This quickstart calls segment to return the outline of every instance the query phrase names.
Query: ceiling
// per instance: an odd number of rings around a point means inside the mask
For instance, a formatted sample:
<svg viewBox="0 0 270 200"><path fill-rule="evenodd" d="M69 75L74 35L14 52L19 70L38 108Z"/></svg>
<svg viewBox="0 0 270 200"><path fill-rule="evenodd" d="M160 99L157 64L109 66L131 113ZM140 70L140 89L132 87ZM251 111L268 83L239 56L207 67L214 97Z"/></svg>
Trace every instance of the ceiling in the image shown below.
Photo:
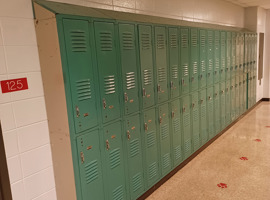
<svg viewBox="0 0 270 200"><path fill-rule="evenodd" d="M230 2L234 4L239 5L243 7L248 7L257 6L261 7L265 9L270 9L270 0L224 0Z"/></svg>

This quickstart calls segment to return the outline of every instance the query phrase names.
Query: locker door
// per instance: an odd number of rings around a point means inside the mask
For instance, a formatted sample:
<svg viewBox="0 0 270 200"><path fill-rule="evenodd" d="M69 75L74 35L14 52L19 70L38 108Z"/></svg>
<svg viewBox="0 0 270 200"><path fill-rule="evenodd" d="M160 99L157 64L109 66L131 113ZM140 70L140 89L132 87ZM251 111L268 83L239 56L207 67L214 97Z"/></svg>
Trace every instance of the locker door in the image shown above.
<svg viewBox="0 0 270 200"><path fill-rule="evenodd" d="M251 108L252 106L252 96L253 86L252 88L253 84L252 86L253 82L251 76L250 72L249 74L248 72L248 108Z"/></svg>
<svg viewBox="0 0 270 200"><path fill-rule="evenodd" d="M191 97L191 110L192 128L193 146L193 152L194 152L199 149L200 145L200 132L199 128L200 124L199 105L198 106L199 98L198 92L195 92L190 95Z"/></svg>
<svg viewBox="0 0 270 200"><path fill-rule="evenodd" d="M215 113L214 111L215 127L215 133L218 134L220 132L221 128L220 117L221 119L220 112L220 85L218 82L216 85L215 83L214 90L214 105Z"/></svg>
<svg viewBox="0 0 270 200"><path fill-rule="evenodd" d="M239 43L239 58L240 56L239 65L239 75L242 76L244 70L243 63L244 58L243 55L244 57L243 42L243 33L240 33L239 40L240 38Z"/></svg>
<svg viewBox="0 0 270 200"><path fill-rule="evenodd" d="M214 43L215 47L214 54L214 61L215 65L214 72L214 83L218 83L220 79L220 33L219 31L215 31L215 38Z"/></svg>
<svg viewBox="0 0 270 200"><path fill-rule="evenodd" d="M240 109L239 105L240 101L239 103L239 76L236 76L235 79L235 117L238 118L239 114L239 107Z"/></svg>
<svg viewBox="0 0 270 200"><path fill-rule="evenodd" d="M159 105L158 112L159 110L158 117L159 128L160 140L160 152L161 152L160 156L161 160L161 168L162 176L166 176L165 175L170 172L172 166L171 161L171 143L170 145L171 137L170 133L169 112L169 108L167 103L160 106Z"/></svg>
<svg viewBox="0 0 270 200"><path fill-rule="evenodd" d="M253 76L253 106L256 102L256 76Z"/></svg>
<svg viewBox="0 0 270 200"><path fill-rule="evenodd" d="M136 199L137 198L142 194L144 190L143 171L142 149L141 139L140 118L138 114L125 118L125 131L126 135L124 138L127 144L128 164L129 181L130 191L130 192L132 199Z"/></svg>
<svg viewBox="0 0 270 200"><path fill-rule="evenodd" d="M65 19L63 23L64 27L65 37L65 41L67 57L69 76L71 91L73 113L73 117L75 124L75 129L76 133L86 130L98 124L97 117L97 113L96 96L93 73L93 67L91 55L92 55L90 44L88 22L81 20L69 20Z"/></svg>
<svg viewBox="0 0 270 200"><path fill-rule="evenodd" d="M199 54L198 37L199 37L197 28L191 28L190 31L190 38L191 42L190 51L191 52L190 55L191 64L190 71L191 80L189 81L191 82L190 89L192 91L196 91L198 88L198 64Z"/></svg>
<svg viewBox="0 0 270 200"><path fill-rule="evenodd" d="M232 41L231 52L231 78L234 78L235 77L236 69L236 33L234 32L232 32L232 38L231 36Z"/></svg>
<svg viewBox="0 0 270 200"><path fill-rule="evenodd" d="M123 94L125 114L129 114L135 112L139 110L139 97L138 82L137 59L137 54L136 56L137 51L136 47L135 30L135 26L131 24L119 24L119 34L121 58L122 72L123 86L123 90L124 94Z"/></svg>
<svg viewBox="0 0 270 200"><path fill-rule="evenodd" d="M220 58L221 62L220 69L220 81L225 81L225 77L226 61L226 32L221 32L221 37L220 44L221 54Z"/></svg>
<svg viewBox="0 0 270 200"><path fill-rule="evenodd" d="M230 93L231 89L231 85L230 80L227 80L226 83L225 93L226 97L226 116L225 114L226 126L228 126L230 124L231 120L231 97Z"/></svg>
<svg viewBox="0 0 270 200"><path fill-rule="evenodd" d="M103 175L101 165L100 145L99 138L99 131L95 130L81 136L77 137L77 146L79 162L80 178L81 183L82 197L83 200L94 199L92 200L100 199L104 199L103 179Z"/></svg>
<svg viewBox="0 0 270 200"><path fill-rule="evenodd" d="M249 47L248 43L249 43L248 35L249 34L245 33L245 45L244 46L245 50L244 54L245 52L245 73L249 72L248 71L249 66L248 55L248 51Z"/></svg>
<svg viewBox="0 0 270 200"><path fill-rule="evenodd" d="M151 26L144 25L140 25L138 26L139 34L139 41L140 55L141 75L142 92L143 108L146 108L151 106L155 104L154 93L154 85L153 66L153 62L152 41L152 30Z"/></svg>
<svg viewBox="0 0 270 200"><path fill-rule="evenodd" d="M200 35L200 44L199 55L200 59L199 63L200 65L199 74L200 72L199 79L199 87L202 88L206 87L206 80L207 76L206 67L207 54L206 41L206 30L201 30L199 31Z"/></svg>
<svg viewBox="0 0 270 200"><path fill-rule="evenodd" d="M239 86L238 84L239 88L239 114L240 116L243 112L243 88L242 81L243 83L242 77L244 76L239 76Z"/></svg>
<svg viewBox="0 0 270 200"><path fill-rule="evenodd" d="M235 68L235 76L238 76L239 75L239 71L240 55L240 34L238 33L236 33L236 37L235 39L236 45L235 43L236 49L236 54L235 61L236 59Z"/></svg>
<svg viewBox="0 0 270 200"><path fill-rule="evenodd" d="M169 28L169 57L170 75L170 90L171 98L174 98L179 96L180 88L179 66L179 56L178 58L179 52L178 31L177 28Z"/></svg>
<svg viewBox="0 0 270 200"><path fill-rule="evenodd" d="M126 199L125 177L124 168L123 151L121 133L121 124L119 120L118 122L108 125L104 127L104 140L105 138L104 144L106 161L107 175L107 187L110 191L107 191L109 198L109 199L113 200L118 199Z"/></svg>
<svg viewBox="0 0 270 200"><path fill-rule="evenodd" d="M213 70L214 60L214 44L213 31L208 30L207 33L207 45L208 43L207 56L208 54L207 59L208 59L207 66L208 66L207 73L207 86L209 86L213 85L213 72L214 68Z"/></svg>
<svg viewBox="0 0 270 200"><path fill-rule="evenodd" d="M114 40L115 36L114 24L105 22L94 22L95 32L95 37L96 47L97 59L99 74L99 81L101 97L102 107L102 114L103 122L105 123L112 120L120 117L119 91L119 82L118 77L119 77L117 64L116 45Z"/></svg>
<svg viewBox="0 0 270 200"><path fill-rule="evenodd" d="M213 86L208 88L207 89L207 115L208 125L208 129L209 139L212 139L214 136L214 111L213 94L213 88L214 90Z"/></svg>
<svg viewBox="0 0 270 200"><path fill-rule="evenodd" d="M192 145L191 147L192 142L191 133L191 125L190 120L191 122L190 111L190 99L188 94L187 96L183 97L181 102L182 104L182 109L183 129L184 148L184 154L185 158L187 158L191 155L192 151Z"/></svg>
<svg viewBox="0 0 270 200"><path fill-rule="evenodd" d="M157 137L156 124L156 120L155 122L156 116L155 109L151 109L149 110L144 112L143 115L144 124L143 126L145 141L144 153L145 155L145 163L146 167L145 172L146 181L148 188L155 184L159 178L159 171L158 154Z"/></svg>
<svg viewBox="0 0 270 200"><path fill-rule="evenodd" d="M189 29L187 28L181 28L180 32L181 42L181 48L180 52L181 56L180 55L181 69L181 89L182 95L185 94L187 94L189 91Z"/></svg>
<svg viewBox="0 0 270 200"><path fill-rule="evenodd" d="M245 112L247 107L247 86L246 77L247 77L245 73L243 76L242 86L243 84L243 112Z"/></svg>
<svg viewBox="0 0 270 200"><path fill-rule="evenodd" d="M200 102L199 100L200 106L200 125L201 141L201 145L204 145L208 140L207 123L207 114L206 95L207 97L206 89L204 89L200 91Z"/></svg>
<svg viewBox="0 0 270 200"><path fill-rule="evenodd" d="M227 60L226 65L226 81L229 80L230 80L231 76L231 32L227 32L226 37L227 35L226 42L226 57L227 59L226 62Z"/></svg>
<svg viewBox="0 0 270 200"><path fill-rule="evenodd" d="M230 91L231 95L231 121L234 121L236 117L235 114L235 101L236 103L235 98L235 78L231 79L231 85L230 89L231 87L231 93Z"/></svg>
<svg viewBox="0 0 270 200"><path fill-rule="evenodd" d="M168 100L168 76L167 57L167 41L166 28L164 27L155 27L155 51L156 57L155 55L156 65L156 73L157 87L158 101L159 103Z"/></svg>
<svg viewBox="0 0 270 200"><path fill-rule="evenodd" d="M225 111L226 113L226 103L225 88L225 82L221 82L223 83L220 83L220 108L221 106L220 113L221 111L220 115L221 129L222 131L226 126L225 115L226 115Z"/></svg>
<svg viewBox="0 0 270 200"><path fill-rule="evenodd" d="M179 99L178 99L171 102L171 118L172 136L172 144L173 152L172 150L173 155L173 159L174 167L178 166L182 161L183 160L182 149L182 135L181 128L180 107L180 103Z"/></svg>

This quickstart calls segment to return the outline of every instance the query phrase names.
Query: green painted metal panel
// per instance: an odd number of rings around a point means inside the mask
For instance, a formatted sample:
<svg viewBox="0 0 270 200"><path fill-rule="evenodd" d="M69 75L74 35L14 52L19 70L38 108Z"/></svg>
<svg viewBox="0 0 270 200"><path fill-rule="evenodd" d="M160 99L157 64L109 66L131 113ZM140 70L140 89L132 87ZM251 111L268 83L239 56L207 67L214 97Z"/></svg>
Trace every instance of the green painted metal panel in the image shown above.
<svg viewBox="0 0 270 200"><path fill-rule="evenodd" d="M123 88L123 92L124 92L123 96L124 108L125 114L128 114L136 112L139 110L139 94L138 79L137 60L136 35L135 30L135 26L132 24L119 24L119 34L120 48L121 62L122 70Z"/></svg>
<svg viewBox="0 0 270 200"><path fill-rule="evenodd" d="M231 96L231 121L234 121L236 119L235 106L235 101L236 103L235 98L235 78L232 78L231 81L231 88L230 86L231 92L230 90Z"/></svg>
<svg viewBox="0 0 270 200"><path fill-rule="evenodd" d="M144 120L143 128L145 145L144 149L145 165L145 171L146 183L148 188L155 184L159 178L160 171L159 164L158 159L159 161L158 152L158 142L157 138L156 121L156 114L155 109L151 109L146 111L143 113L143 122Z"/></svg>
<svg viewBox="0 0 270 200"><path fill-rule="evenodd" d="M240 113L240 103L239 88L239 76L236 76L235 79L235 116L237 119Z"/></svg>
<svg viewBox="0 0 270 200"><path fill-rule="evenodd" d="M243 111L244 112L245 112L247 108L247 76L245 73L242 78L243 82L242 80L243 90L243 109L242 107Z"/></svg>
<svg viewBox="0 0 270 200"><path fill-rule="evenodd" d="M183 130L184 154L185 158L187 158L191 155L192 151L192 143L191 128L191 124L190 107L190 99L189 95L182 97L181 101L182 107L182 117L183 121L182 130Z"/></svg>
<svg viewBox="0 0 270 200"><path fill-rule="evenodd" d="M220 84L218 83L217 82L214 86L214 111L215 127L215 134L218 134L221 130L221 124L220 120L221 122L220 106Z"/></svg>
<svg viewBox="0 0 270 200"><path fill-rule="evenodd" d="M234 32L232 32L231 43L232 43L231 50L231 78L234 78L235 77L236 69L236 33Z"/></svg>
<svg viewBox="0 0 270 200"><path fill-rule="evenodd" d="M211 139L213 138L215 134L214 129L214 108L213 95L214 89L212 85L211 87L207 88L207 116L208 126L208 130L209 138L207 139Z"/></svg>
<svg viewBox="0 0 270 200"><path fill-rule="evenodd" d="M82 200L88 200L104 199L104 190L103 186L104 184L103 180L103 176L101 164L101 157L100 148L99 135L100 135L98 130L95 130L78 137L77 140L78 158L80 158L78 161L80 172L80 176L82 196Z"/></svg>
<svg viewBox="0 0 270 200"><path fill-rule="evenodd" d="M141 78L142 89L141 93L142 93L143 108L146 108L154 105L155 104L154 79L153 64L153 60L152 39L152 29L150 25L140 25L138 26L139 36L139 40L140 58Z"/></svg>
<svg viewBox="0 0 270 200"><path fill-rule="evenodd" d="M239 55L240 53L239 58L240 56L239 60L240 58L239 63L239 76L242 76L244 72L244 37L243 33L240 33L239 38Z"/></svg>
<svg viewBox="0 0 270 200"><path fill-rule="evenodd" d="M220 82L225 81L225 78L226 74L225 76L226 66L226 32L222 31L221 33L220 40L220 62L221 60L220 67Z"/></svg>
<svg viewBox="0 0 270 200"><path fill-rule="evenodd" d="M178 29L176 28L170 28L168 29L169 39L169 46L168 44L169 51L169 55L170 81L170 92L171 98L174 98L179 96L181 87L180 86L179 64L179 48L178 33Z"/></svg>
<svg viewBox="0 0 270 200"><path fill-rule="evenodd" d="M236 49L235 52L236 55L235 60L236 61L235 66L235 76L239 76L239 72L240 56L240 33L236 33L235 42Z"/></svg>
<svg viewBox="0 0 270 200"><path fill-rule="evenodd" d="M156 69L157 91L158 101L159 103L168 100L168 78L167 49L167 31L165 27L155 27L155 59Z"/></svg>
<svg viewBox="0 0 270 200"><path fill-rule="evenodd" d="M104 149L106 161L107 179L106 183L108 189L107 194L109 199L111 200L122 199L126 199L126 185L125 180L123 152L121 124L120 121L111 124L104 127Z"/></svg>
<svg viewBox="0 0 270 200"><path fill-rule="evenodd" d="M143 193L144 189L143 168L143 164L142 153L143 155L142 146L141 132L140 123L140 119L139 114L135 114L137 115L130 116L125 118L125 129L126 137L124 137L124 141L125 140L127 144L128 166L129 179L130 194L132 199L136 199L137 198Z"/></svg>
<svg viewBox="0 0 270 200"><path fill-rule="evenodd" d="M240 115L244 112L243 109L243 96L244 98L243 93L243 76L241 76L243 75L239 76L239 115Z"/></svg>
<svg viewBox="0 0 270 200"><path fill-rule="evenodd" d="M209 86L213 85L213 81L214 81L213 77L214 65L214 36L213 31L209 30L207 32L207 86Z"/></svg>
<svg viewBox="0 0 270 200"><path fill-rule="evenodd" d="M230 80L231 76L231 65L232 67L231 62L231 32L227 32L226 35L226 81Z"/></svg>
<svg viewBox="0 0 270 200"><path fill-rule="evenodd" d="M177 99L171 102L171 124L172 130L171 128L172 134L172 149L174 167L178 166L182 161L183 160L182 145L182 134L181 127L182 129L181 122L181 118L180 111L181 113L180 106L180 101L181 100Z"/></svg>
<svg viewBox="0 0 270 200"><path fill-rule="evenodd" d="M214 39L215 37L214 42L214 83L219 83L220 77L220 55L221 51L220 46L220 31L215 31L214 34Z"/></svg>
<svg viewBox="0 0 270 200"><path fill-rule="evenodd" d="M225 82L221 82L220 85L220 118L221 130L223 130L226 126L226 117L225 119L226 113L226 100L225 87L226 89L225 85L226 86Z"/></svg>
<svg viewBox="0 0 270 200"><path fill-rule="evenodd" d="M199 104L199 93L197 92L195 92L190 95L191 101L191 120L192 128L193 146L193 152L194 152L199 149L200 145L201 147L200 128L200 121Z"/></svg>
<svg viewBox="0 0 270 200"><path fill-rule="evenodd" d="M161 170L162 176L164 176L169 173L172 168L171 153L171 134L170 129L169 112L169 108L168 103L167 103L158 107L158 120L159 128L160 148L160 154L161 166Z"/></svg>
<svg viewBox="0 0 270 200"><path fill-rule="evenodd" d="M99 80L100 90L102 109L102 117L104 123L120 117L119 88L119 82L118 78L119 78L117 59L115 38L116 36L115 31L115 27L113 23L105 22L94 22L95 31L95 35L96 49L97 59L99 74Z"/></svg>
<svg viewBox="0 0 270 200"><path fill-rule="evenodd" d="M207 122L207 102L206 104L207 97L207 93L206 89L201 89L199 93L199 97L200 101L199 100L200 112L200 131L201 145L204 145L208 140L208 134L207 127L208 129Z"/></svg>
<svg viewBox="0 0 270 200"><path fill-rule="evenodd" d="M198 90L198 72L199 52L199 46L198 42L199 38L199 33L197 28L191 28L190 31L190 68L190 89L191 91L195 91Z"/></svg>
<svg viewBox="0 0 270 200"><path fill-rule="evenodd" d="M230 80L227 80L226 83L225 93L226 97L226 115L225 113L226 126L228 126L231 122L231 84Z"/></svg>
<svg viewBox="0 0 270 200"><path fill-rule="evenodd" d="M69 20L65 19L63 22L64 28L64 33L67 59L71 93L72 99L72 109L73 113L72 113L75 124L75 129L76 133L81 132L97 125L98 121L97 116L96 93L93 73L92 54L92 50L90 46L89 29L87 21Z"/></svg>
<svg viewBox="0 0 270 200"><path fill-rule="evenodd" d="M189 91L189 81L190 77L189 72L189 29L187 28L181 28L180 31L180 41L181 39L180 54L181 72L181 94L183 95L188 93Z"/></svg>
<svg viewBox="0 0 270 200"><path fill-rule="evenodd" d="M199 58L200 58L199 62L200 66L199 71L199 88L203 88L206 87L207 75L207 69L206 65L207 61L207 48L206 39L207 41L206 34L206 30L200 30L199 32L200 36L199 45L200 43L199 52Z"/></svg>

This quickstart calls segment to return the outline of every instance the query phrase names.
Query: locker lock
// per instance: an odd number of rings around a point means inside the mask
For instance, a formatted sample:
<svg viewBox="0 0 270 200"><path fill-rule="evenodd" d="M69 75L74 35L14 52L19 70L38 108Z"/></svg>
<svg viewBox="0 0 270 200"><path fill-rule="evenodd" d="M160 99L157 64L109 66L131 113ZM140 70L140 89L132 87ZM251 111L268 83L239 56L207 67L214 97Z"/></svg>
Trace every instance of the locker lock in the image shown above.
<svg viewBox="0 0 270 200"><path fill-rule="evenodd" d="M77 119L80 115L80 113L79 108L80 107L76 106L76 113Z"/></svg>
<svg viewBox="0 0 270 200"><path fill-rule="evenodd" d="M125 102L128 102L128 96L126 92L125 91L124 96Z"/></svg>
<svg viewBox="0 0 270 200"><path fill-rule="evenodd" d="M109 142L110 141L106 140L106 149L109 150L110 149Z"/></svg>
<svg viewBox="0 0 270 200"><path fill-rule="evenodd" d="M83 164L85 160L84 155L84 153L82 152L80 152L81 163Z"/></svg>
<svg viewBox="0 0 270 200"><path fill-rule="evenodd" d="M106 109L106 101L104 97L102 101L103 101L103 109Z"/></svg>
<svg viewBox="0 0 270 200"><path fill-rule="evenodd" d="M145 132L146 131L148 130L148 126L146 122L144 125Z"/></svg>
<svg viewBox="0 0 270 200"><path fill-rule="evenodd" d="M146 95L146 90L147 89L143 88L143 97L147 96Z"/></svg>
<svg viewBox="0 0 270 200"><path fill-rule="evenodd" d="M173 110L171 114L172 118L174 118L175 114Z"/></svg>
<svg viewBox="0 0 270 200"><path fill-rule="evenodd" d="M162 122L162 117L160 115L159 120L160 125Z"/></svg>
<svg viewBox="0 0 270 200"><path fill-rule="evenodd" d="M129 141L131 137L129 129L127 132L127 137Z"/></svg>

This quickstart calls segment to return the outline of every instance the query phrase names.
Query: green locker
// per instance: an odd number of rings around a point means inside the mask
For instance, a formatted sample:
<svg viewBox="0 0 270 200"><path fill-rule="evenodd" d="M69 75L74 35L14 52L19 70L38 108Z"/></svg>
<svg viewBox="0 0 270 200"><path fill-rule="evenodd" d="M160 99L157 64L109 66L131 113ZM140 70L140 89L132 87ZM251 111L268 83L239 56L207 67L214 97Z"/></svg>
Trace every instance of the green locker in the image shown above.
<svg viewBox="0 0 270 200"><path fill-rule="evenodd" d="M198 40L199 36L198 29L196 28L191 28L190 31L190 38L191 42L190 49L190 62L191 60L190 66L191 64L190 70L190 74L191 78L190 83L191 83L190 88L191 91L196 91L198 88L198 69L199 49Z"/></svg>
<svg viewBox="0 0 270 200"><path fill-rule="evenodd" d="M236 54L235 59L236 63L235 64L235 76L239 76L239 71L240 55L240 34L238 33L236 33L235 44L236 47L235 52L236 52L235 56Z"/></svg>
<svg viewBox="0 0 270 200"><path fill-rule="evenodd" d="M147 108L154 105L155 103L154 83L153 64L153 60L152 39L152 29L150 25L140 25L138 26L139 36L139 40L140 58L141 78L142 90L142 94L143 108Z"/></svg>
<svg viewBox="0 0 270 200"><path fill-rule="evenodd" d="M254 74L253 79L253 106L256 102L256 77Z"/></svg>
<svg viewBox="0 0 270 200"><path fill-rule="evenodd" d="M226 126L226 117L225 119L226 113L226 102L225 87L226 86L225 82L221 82L220 85L220 118L221 130L223 130Z"/></svg>
<svg viewBox="0 0 270 200"><path fill-rule="evenodd" d="M214 89L212 85L211 87L207 88L207 114L208 128L209 140L213 138L215 134L214 129L214 108L213 95L213 91Z"/></svg>
<svg viewBox="0 0 270 200"><path fill-rule="evenodd" d="M68 20L66 18L63 22L65 35L65 40L67 59L69 76L70 84L70 88L72 100L72 106L74 123L76 133L81 132L97 125L98 124L97 117L97 110L96 99L95 84L93 73L93 67L91 55L92 55L90 44L89 27L87 21Z"/></svg>
<svg viewBox="0 0 270 200"><path fill-rule="evenodd" d="M188 93L189 91L189 53L189 29L187 28L181 28L180 31L181 44L180 51L181 72L181 94L183 95Z"/></svg>
<svg viewBox="0 0 270 200"><path fill-rule="evenodd" d="M238 83L239 91L239 114L240 116L243 112L243 86L242 81L243 83L242 76L243 78L242 74L240 77L239 75L239 85Z"/></svg>
<svg viewBox="0 0 270 200"><path fill-rule="evenodd" d="M201 145L205 144L208 140L207 123L207 102L206 104L207 94L206 89L201 89L199 93L200 97L199 95L200 102L199 100L200 106L200 125L201 141Z"/></svg>
<svg viewBox="0 0 270 200"><path fill-rule="evenodd" d="M108 192L107 190L108 199L114 200L115 199L126 199L125 177L124 168L123 151L121 133L122 133L121 129L121 125L120 121L111 124L104 127L104 149L106 161L106 164L105 164L107 172L107 183Z"/></svg>
<svg viewBox="0 0 270 200"><path fill-rule="evenodd" d="M199 107L198 103L199 101L199 97L198 92L195 92L190 95L191 99L191 114L192 128L193 146L193 152L194 152L199 149L200 145L200 122Z"/></svg>
<svg viewBox="0 0 270 200"><path fill-rule="evenodd" d="M214 38L213 31L209 30L207 32L207 45L208 43L207 50L207 60L208 58L207 63L208 68L207 71L207 86L209 86L213 85L213 81L214 81L213 77L213 73L214 69L213 70L214 64L214 40L213 42Z"/></svg>
<svg viewBox="0 0 270 200"><path fill-rule="evenodd" d="M94 22L95 32L95 39L96 45L97 61L99 73L99 80L102 109L102 114L103 122L105 123L112 120L120 117L119 88L119 83L118 76L119 78L117 63L117 53L115 41L115 26L113 23L105 22Z"/></svg>
<svg viewBox="0 0 270 200"><path fill-rule="evenodd" d="M236 76L235 79L235 116L237 119L240 113L240 103L239 88L239 76Z"/></svg>
<svg viewBox="0 0 270 200"><path fill-rule="evenodd" d="M178 31L178 29L176 28L169 28L169 57L170 75L170 90L171 98L174 98L179 96L180 90L180 86L179 67L179 56L178 58L179 52Z"/></svg>
<svg viewBox="0 0 270 200"><path fill-rule="evenodd" d="M220 81L225 81L225 77L226 61L226 32L222 31L221 33L220 44L220 59L221 63L220 68Z"/></svg>
<svg viewBox="0 0 270 200"><path fill-rule="evenodd" d="M231 92L230 90L231 96L231 110L230 108L231 112L231 121L234 121L236 119L235 106L235 101L236 103L235 96L235 78L232 78L231 81L231 88L230 86Z"/></svg>
<svg viewBox="0 0 270 200"><path fill-rule="evenodd" d="M232 67L231 60L231 45L232 47L231 42L231 32L227 32L226 35L226 81L230 80L231 76L231 65Z"/></svg>
<svg viewBox="0 0 270 200"><path fill-rule="evenodd" d="M167 57L167 38L166 31L167 31L165 27L155 27L155 57L156 71L157 89L158 101L159 103L168 100L168 76Z"/></svg>
<svg viewBox="0 0 270 200"><path fill-rule="evenodd" d="M220 77L220 31L215 31L215 32L214 36L215 34L214 47L214 64L215 62L214 69L214 83L219 83Z"/></svg>
<svg viewBox="0 0 270 200"><path fill-rule="evenodd" d="M242 83L243 87L243 112L245 112L247 108L247 76L248 75L244 74L242 79L243 79Z"/></svg>
<svg viewBox="0 0 270 200"><path fill-rule="evenodd" d="M158 159L159 161L158 152L158 148L156 124L156 113L154 108L149 110L148 110L143 113L143 119L144 123L143 128L144 132L143 132L145 144L144 145L144 151L145 163L145 173L146 183L148 188L155 184L159 178L159 164Z"/></svg>
<svg viewBox="0 0 270 200"><path fill-rule="evenodd" d="M221 125L220 121L221 117L220 112L220 84L218 83L214 85L214 111L215 127L215 134L218 134L221 130Z"/></svg>
<svg viewBox="0 0 270 200"><path fill-rule="evenodd" d="M247 42L247 35L245 32L244 37L244 72L246 75L247 71L247 54L248 56L247 51L248 47L247 44L248 40Z"/></svg>
<svg viewBox="0 0 270 200"><path fill-rule="evenodd" d="M232 32L231 43L232 44L231 47L231 78L234 78L236 73L236 33L234 32Z"/></svg>
<svg viewBox="0 0 270 200"><path fill-rule="evenodd" d="M190 99L189 95L188 95L184 97L183 96L181 101L182 107L182 112L183 126L182 124L183 130L183 134L184 150L184 154L185 158L187 158L191 155L192 151L192 143L191 128L191 124L190 107Z"/></svg>
<svg viewBox="0 0 270 200"><path fill-rule="evenodd" d="M100 148L99 135L100 135L98 130L94 130L83 135L77 138L77 151L79 160L78 161L80 173L81 188L82 196L83 200L94 199L92 200L101 199L105 199L104 194L105 194L103 186L104 184L103 180L103 176L101 164L101 157Z"/></svg>
<svg viewBox="0 0 270 200"><path fill-rule="evenodd" d="M132 199L136 199L137 198L142 194L144 190L143 169L142 150L140 120L139 114L131 116L127 117L126 117L124 122L125 124L125 131L126 135L124 138L127 144L128 167L128 170L129 176L128 176L130 192Z"/></svg>
<svg viewBox="0 0 270 200"><path fill-rule="evenodd" d="M159 106L158 111L158 120L159 126L160 144L160 148L161 168L162 176L164 176L169 173L172 167L171 158L171 138L170 129L169 114L169 110L168 103Z"/></svg>
<svg viewBox="0 0 270 200"><path fill-rule="evenodd" d="M119 35L121 58L122 73L123 85L124 83L123 88L124 96L123 94L124 102L124 106L125 114L128 114L136 112L139 110L139 97L138 82L137 59L137 55L135 31L135 26L132 24L119 24Z"/></svg>
<svg viewBox="0 0 270 200"><path fill-rule="evenodd" d="M226 83L225 93L226 97L226 102L225 100L226 106L226 111L225 115L226 125L227 127L231 122L231 94L230 96L231 92L230 94L231 88L231 84L230 80L227 80Z"/></svg>
<svg viewBox="0 0 270 200"><path fill-rule="evenodd" d="M248 91L247 99L248 103L248 110L251 106L251 90L252 86L251 88L252 84L252 79L250 77L250 73L248 73L247 77L248 75L248 79L247 83Z"/></svg>
<svg viewBox="0 0 270 200"><path fill-rule="evenodd" d="M201 30L199 31L200 37L200 43L199 56L200 60L199 61L200 65L199 72L200 73L199 78L199 88L203 88L206 87L207 71L206 66L207 56L206 37L206 30Z"/></svg>
<svg viewBox="0 0 270 200"><path fill-rule="evenodd" d="M242 76L244 72L244 37L243 33L240 33L240 54L239 73L240 71L239 75Z"/></svg>
<svg viewBox="0 0 270 200"><path fill-rule="evenodd" d="M248 73L249 69L249 38L247 33L245 33L245 46L244 44L245 48L245 73Z"/></svg>
<svg viewBox="0 0 270 200"><path fill-rule="evenodd" d="M180 101L181 100L177 99L171 102L171 118L172 136L172 145L173 151L172 149L174 167L178 166L182 161L183 160L182 147L182 134L181 127L182 129L181 122L181 118L180 111L181 113L180 106Z"/></svg>

